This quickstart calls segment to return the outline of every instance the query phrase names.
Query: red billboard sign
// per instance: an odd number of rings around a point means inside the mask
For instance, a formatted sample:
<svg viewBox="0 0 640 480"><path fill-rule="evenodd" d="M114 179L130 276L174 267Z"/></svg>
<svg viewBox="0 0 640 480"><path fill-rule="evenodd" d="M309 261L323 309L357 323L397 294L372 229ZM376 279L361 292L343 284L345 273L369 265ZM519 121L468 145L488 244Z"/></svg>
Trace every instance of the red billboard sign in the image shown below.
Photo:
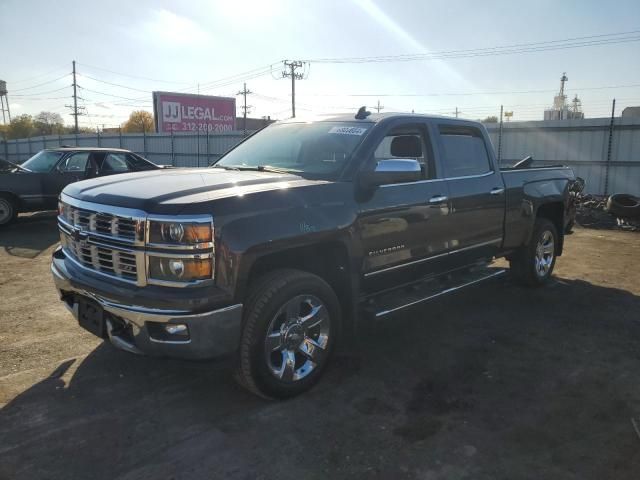
<svg viewBox="0 0 640 480"><path fill-rule="evenodd" d="M235 98L165 92L153 92L154 115L157 132L179 132L196 131L217 133L235 130Z"/></svg>

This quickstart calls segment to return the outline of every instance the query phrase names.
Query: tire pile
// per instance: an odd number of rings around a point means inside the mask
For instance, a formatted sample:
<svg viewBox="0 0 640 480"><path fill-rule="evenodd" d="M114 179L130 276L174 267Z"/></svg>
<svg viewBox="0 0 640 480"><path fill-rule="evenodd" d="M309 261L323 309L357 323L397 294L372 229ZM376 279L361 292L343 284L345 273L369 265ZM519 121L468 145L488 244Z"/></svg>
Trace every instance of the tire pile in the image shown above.
<svg viewBox="0 0 640 480"><path fill-rule="evenodd" d="M609 197L580 193L576 197L576 220L578 224L584 227L600 229L617 229L629 231L640 231L640 199L631 195L623 194L616 194Z"/></svg>

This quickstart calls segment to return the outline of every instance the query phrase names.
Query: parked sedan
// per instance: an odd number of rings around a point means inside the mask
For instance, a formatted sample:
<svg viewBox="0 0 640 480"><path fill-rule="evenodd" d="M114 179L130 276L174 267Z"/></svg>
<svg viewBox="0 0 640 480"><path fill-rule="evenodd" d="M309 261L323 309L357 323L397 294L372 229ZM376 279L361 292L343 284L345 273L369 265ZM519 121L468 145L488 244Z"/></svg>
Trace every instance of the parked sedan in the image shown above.
<svg viewBox="0 0 640 480"><path fill-rule="evenodd" d="M6 225L15 219L18 213L53 209L57 208L57 198L65 186L76 181L107 175L129 172L161 169L166 167L157 165L128 150L103 148L71 147L63 147L52 149L44 149L20 165L14 164L5 160L0 161L0 226Z"/></svg>

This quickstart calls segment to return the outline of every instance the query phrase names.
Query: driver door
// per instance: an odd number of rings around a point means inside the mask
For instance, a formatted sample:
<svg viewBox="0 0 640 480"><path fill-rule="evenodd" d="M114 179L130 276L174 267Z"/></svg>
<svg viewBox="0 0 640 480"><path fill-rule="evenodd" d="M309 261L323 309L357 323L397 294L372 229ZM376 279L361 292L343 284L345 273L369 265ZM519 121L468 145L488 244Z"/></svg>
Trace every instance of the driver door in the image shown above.
<svg viewBox="0 0 640 480"><path fill-rule="evenodd" d="M51 173L43 177L43 190L48 208L56 208L58 196L61 192L68 184L85 179L87 176L87 170L90 153L85 151L73 153L62 160Z"/></svg>
<svg viewBox="0 0 640 480"><path fill-rule="evenodd" d="M392 159L415 159L422 165L422 179L418 181L378 186L359 203L358 227L363 248L364 288L369 292L374 292L393 284L405 283L414 278L441 271L445 266L444 258L447 250L449 214L447 185L438 174L426 124L412 122L405 124L396 125L386 133L375 151L373 161Z"/></svg>

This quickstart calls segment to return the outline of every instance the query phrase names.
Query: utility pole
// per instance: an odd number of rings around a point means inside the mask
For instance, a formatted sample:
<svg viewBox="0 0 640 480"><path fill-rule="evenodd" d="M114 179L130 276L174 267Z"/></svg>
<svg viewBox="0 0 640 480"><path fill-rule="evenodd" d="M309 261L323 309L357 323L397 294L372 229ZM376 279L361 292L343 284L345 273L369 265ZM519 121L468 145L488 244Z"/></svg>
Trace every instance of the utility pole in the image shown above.
<svg viewBox="0 0 640 480"><path fill-rule="evenodd" d="M74 59L72 63L73 67L73 85L74 107L74 123L75 133L78 133L78 120L77 97L77 93L76 70L76 63Z"/></svg>
<svg viewBox="0 0 640 480"><path fill-rule="evenodd" d="M503 123L503 105L501 105L500 110L499 128L498 143L498 150L497 154L498 158L498 164L500 164L502 156L502 145Z"/></svg>
<svg viewBox="0 0 640 480"><path fill-rule="evenodd" d="M299 68L303 67L304 62L298 61L290 61L286 60L283 62L285 69L282 73L282 78L291 77L291 85L292 107L292 118L295 118L295 80L303 80L303 74L295 71L298 67ZM288 67L289 71L286 70Z"/></svg>
<svg viewBox="0 0 640 480"><path fill-rule="evenodd" d="M455 117L458 118L459 113L461 113L456 105L455 112Z"/></svg>
<svg viewBox="0 0 640 480"><path fill-rule="evenodd" d="M379 112L385 107L380 104L380 100L378 98L377 105L377 106L373 108L376 108L377 112L377 113L381 113Z"/></svg>
<svg viewBox="0 0 640 480"><path fill-rule="evenodd" d="M242 90L236 93L239 95L243 95L243 105L241 108L243 111L243 128L245 137L247 133L246 122L248 110L253 107L247 105L247 95L254 93L247 89L246 82L245 82Z"/></svg>
<svg viewBox="0 0 640 480"><path fill-rule="evenodd" d="M78 98L77 93L76 67L76 66L75 59L72 63L73 68L72 72L73 76L73 106L69 105L65 106L72 109L71 115L74 116L74 133L77 134L79 133L78 122L78 116L83 115L79 110L83 109L78 107L77 102Z"/></svg>
<svg viewBox="0 0 640 480"><path fill-rule="evenodd" d="M613 137L614 132L615 110L616 101L614 97L612 104L612 108L609 129L609 133L607 153L606 166L605 170L604 191L604 196L608 195L609 181L609 174L611 158Z"/></svg>

